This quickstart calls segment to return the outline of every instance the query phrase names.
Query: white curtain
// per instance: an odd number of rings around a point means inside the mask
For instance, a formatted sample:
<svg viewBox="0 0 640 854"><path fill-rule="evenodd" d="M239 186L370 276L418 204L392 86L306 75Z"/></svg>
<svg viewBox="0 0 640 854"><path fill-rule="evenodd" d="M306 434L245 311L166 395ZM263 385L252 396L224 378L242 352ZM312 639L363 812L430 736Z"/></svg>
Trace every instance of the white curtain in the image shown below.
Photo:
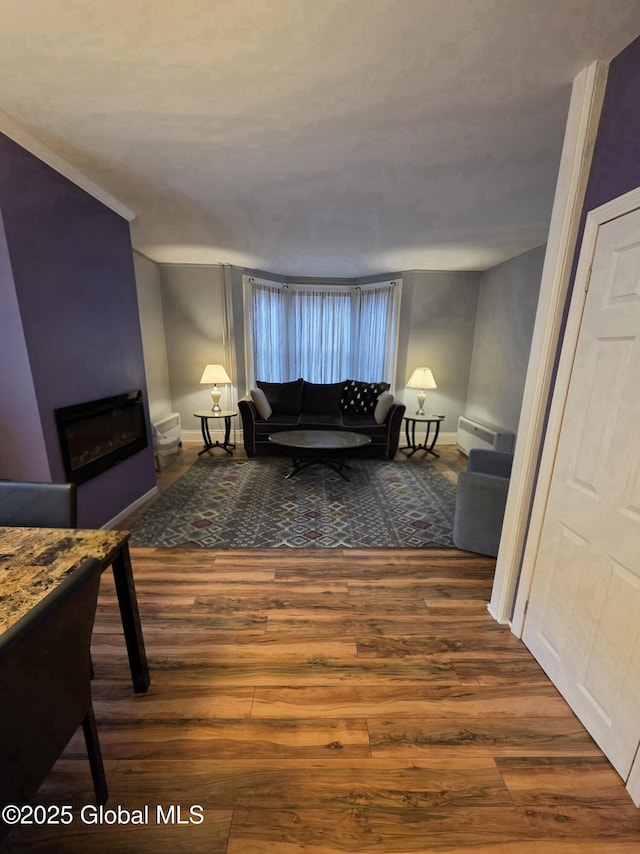
<svg viewBox="0 0 640 854"><path fill-rule="evenodd" d="M302 377L310 382L319 383L339 382L348 379L348 367L351 361L352 338L350 293L344 289L322 289L290 288L287 293L289 302L288 321L288 337L290 342L289 361L289 372L291 379Z"/></svg>
<svg viewBox="0 0 640 854"><path fill-rule="evenodd" d="M284 382L302 377L310 382L322 383L337 382L350 378L368 382L394 382L401 282L388 282L356 287L334 286L279 285L247 279L246 322L248 373L251 385L257 380Z"/></svg>
<svg viewBox="0 0 640 854"><path fill-rule="evenodd" d="M397 330L399 313L400 283L393 282L385 285L365 286L356 288L354 327L356 340L367 344L355 348L352 363L352 377L365 382L377 382L383 379L393 385L397 348Z"/></svg>
<svg viewBox="0 0 640 854"><path fill-rule="evenodd" d="M285 292L282 287L266 285L250 280L250 326L248 337L251 343L250 352L253 368L252 385L256 379L272 382L284 382L289 380L288 337L286 333L286 317Z"/></svg>

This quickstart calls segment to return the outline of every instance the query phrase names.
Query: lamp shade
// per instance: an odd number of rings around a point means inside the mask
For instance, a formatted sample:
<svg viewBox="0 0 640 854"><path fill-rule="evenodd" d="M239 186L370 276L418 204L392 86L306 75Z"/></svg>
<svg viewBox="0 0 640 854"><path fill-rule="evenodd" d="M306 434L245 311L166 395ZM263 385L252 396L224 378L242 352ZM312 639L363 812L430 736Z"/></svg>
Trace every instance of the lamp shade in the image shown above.
<svg viewBox="0 0 640 854"><path fill-rule="evenodd" d="M406 387L416 389L433 389L437 387L431 368L421 367L414 369L414 370L407 383Z"/></svg>
<svg viewBox="0 0 640 854"><path fill-rule="evenodd" d="M227 384L232 383L222 364L207 364L200 381L201 384Z"/></svg>

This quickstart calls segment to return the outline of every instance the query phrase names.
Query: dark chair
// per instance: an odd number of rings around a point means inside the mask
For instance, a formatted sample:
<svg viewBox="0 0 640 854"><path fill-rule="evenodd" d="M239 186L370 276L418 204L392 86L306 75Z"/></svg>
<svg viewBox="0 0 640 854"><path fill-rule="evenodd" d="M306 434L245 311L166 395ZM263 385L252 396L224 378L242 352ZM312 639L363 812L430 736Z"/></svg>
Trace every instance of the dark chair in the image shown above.
<svg viewBox="0 0 640 854"><path fill-rule="evenodd" d="M17 527L71 528L77 527L77 492L75 484L70 483L58 484L31 482L20 482L0 481L0 526ZM91 661L91 677L94 678L94 669Z"/></svg>
<svg viewBox="0 0 640 854"><path fill-rule="evenodd" d="M19 527L73 528L77 526L77 509L76 486L69 483L61 484L0 481L0 526Z"/></svg>
<svg viewBox="0 0 640 854"><path fill-rule="evenodd" d="M106 803L108 792L91 698L89 666L89 647L95 616L101 568L99 561L91 558L85 561L7 631L0 635L0 798L0 804L24 804L32 799L80 724L83 728L97 803ZM0 823L0 839L9 828Z"/></svg>
<svg viewBox="0 0 640 854"><path fill-rule="evenodd" d="M497 557L502 528L513 459L513 454L483 449L472 449L469 454L467 470L458 475L453 532L453 542L456 547L464 550Z"/></svg>

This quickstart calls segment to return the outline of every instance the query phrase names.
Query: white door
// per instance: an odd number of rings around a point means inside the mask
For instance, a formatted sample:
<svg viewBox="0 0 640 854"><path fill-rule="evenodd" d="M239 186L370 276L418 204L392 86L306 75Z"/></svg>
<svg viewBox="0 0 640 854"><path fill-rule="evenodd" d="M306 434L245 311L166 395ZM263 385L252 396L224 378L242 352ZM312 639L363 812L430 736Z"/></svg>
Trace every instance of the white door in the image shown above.
<svg viewBox="0 0 640 854"><path fill-rule="evenodd" d="M627 779L640 739L640 209L600 225L592 262L592 271L574 360L524 629L524 641L622 777Z"/></svg>

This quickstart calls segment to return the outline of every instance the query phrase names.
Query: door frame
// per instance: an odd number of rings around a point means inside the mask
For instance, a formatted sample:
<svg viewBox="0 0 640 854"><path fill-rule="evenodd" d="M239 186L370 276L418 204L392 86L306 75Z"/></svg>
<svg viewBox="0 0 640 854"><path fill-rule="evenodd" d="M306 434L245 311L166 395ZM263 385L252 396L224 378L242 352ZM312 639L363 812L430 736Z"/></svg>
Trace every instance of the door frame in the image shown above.
<svg viewBox="0 0 640 854"><path fill-rule="evenodd" d="M530 533L530 517L533 500L539 490L546 494L548 486L542 478L539 466L543 445L549 435L546 419L549 401L554 393L554 374L557 351L563 340L562 326L586 189L608 73L608 63L595 62L582 70L574 80L543 268L539 299L524 390L511 478L491 597L487 610L497 622L510 625L513 633L521 638L524 618L522 601L518 594L525 580L522 575L524 555Z"/></svg>
<svg viewBox="0 0 640 854"><path fill-rule="evenodd" d="M537 489L533 498L528 536L523 557L520 579L514 610L514 621L522 634L532 585L558 447L562 424L589 285L593 260L600 228L603 224L640 209L640 186L618 198L590 211L587 216L563 342L540 465ZM636 805L640 807L640 755L636 755L627 780L627 788Z"/></svg>

